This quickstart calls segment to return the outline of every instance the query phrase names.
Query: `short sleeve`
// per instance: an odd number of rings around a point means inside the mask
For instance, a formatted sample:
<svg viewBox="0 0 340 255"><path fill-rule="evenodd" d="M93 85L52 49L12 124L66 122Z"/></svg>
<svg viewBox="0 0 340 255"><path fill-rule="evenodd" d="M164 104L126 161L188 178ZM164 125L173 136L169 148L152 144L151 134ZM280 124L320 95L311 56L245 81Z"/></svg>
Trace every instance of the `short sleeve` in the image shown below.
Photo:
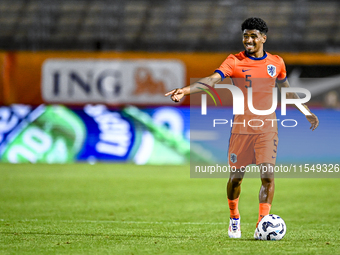
<svg viewBox="0 0 340 255"><path fill-rule="evenodd" d="M284 62L282 58L280 57L281 62L280 71L280 72L277 77L277 82L281 83L285 82L287 78L286 77L287 73L286 72L286 67Z"/></svg>
<svg viewBox="0 0 340 255"><path fill-rule="evenodd" d="M228 77L232 76L235 65L235 56L231 54L224 60L224 61L219 68L215 70L215 72L220 74L222 78L222 80L227 77Z"/></svg>

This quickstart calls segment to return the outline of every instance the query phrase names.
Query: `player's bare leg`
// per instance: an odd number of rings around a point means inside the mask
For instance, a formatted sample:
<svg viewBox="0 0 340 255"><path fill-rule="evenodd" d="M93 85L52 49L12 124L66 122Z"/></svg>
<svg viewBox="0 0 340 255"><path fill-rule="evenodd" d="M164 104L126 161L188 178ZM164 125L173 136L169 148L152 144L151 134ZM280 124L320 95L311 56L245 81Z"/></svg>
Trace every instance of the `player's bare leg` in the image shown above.
<svg viewBox="0 0 340 255"><path fill-rule="evenodd" d="M228 201L230 212L230 221L229 223L228 234L230 238L240 238L241 236L240 219L240 215L238 209L238 201L241 190L241 184L244 176L244 172L239 171L241 170L236 170L236 172L234 172L230 173L230 177L227 184L227 193Z"/></svg>
<svg viewBox="0 0 340 255"><path fill-rule="evenodd" d="M240 194L241 190L241 184L244 176L244 172L241 172L238 168L235 172L231 172L230 175L227 185L227 195L229 200L233 200L238 198Z"/></svg>
<svg viewBox="0 0 340 255"><path fill-rule="evenodd" d="M266 203L271 204L274 196L275 183L274 182L274 165L269 163L263 163L259 165L261 174L261 186L259 194L259 203Z"/></svg>
<svg viewBox="0 0 340 255"><path fill-rule="evenodd" d="M257 226L260 221L265 215L269 214L271 208L271 204L274 196L275 183L274 182L274 165L269 163L263 163L259 165L260 169L261 177L261 186L259 194L259 213L258 222L257 222L255 231L254 236L255 239L259 239Z"/></svg>

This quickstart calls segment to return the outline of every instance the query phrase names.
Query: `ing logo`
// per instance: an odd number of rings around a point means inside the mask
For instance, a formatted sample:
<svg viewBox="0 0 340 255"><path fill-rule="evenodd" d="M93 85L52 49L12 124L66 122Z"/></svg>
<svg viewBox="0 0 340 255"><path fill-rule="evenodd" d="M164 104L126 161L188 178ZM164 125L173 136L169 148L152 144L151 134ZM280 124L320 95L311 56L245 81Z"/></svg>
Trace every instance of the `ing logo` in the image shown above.
<svg viewBox="0 0 340 255"><path fill-rule="evenodd" d="M138 67L135 73L135 78L136 88L134 92L133 93L134 95L138 95L146 93L150 93L150 94L154 93L163 94L166 92L164 81L158 80L153 77L152 72L149 68L144 68L140 67L139 69Z"/></svg>

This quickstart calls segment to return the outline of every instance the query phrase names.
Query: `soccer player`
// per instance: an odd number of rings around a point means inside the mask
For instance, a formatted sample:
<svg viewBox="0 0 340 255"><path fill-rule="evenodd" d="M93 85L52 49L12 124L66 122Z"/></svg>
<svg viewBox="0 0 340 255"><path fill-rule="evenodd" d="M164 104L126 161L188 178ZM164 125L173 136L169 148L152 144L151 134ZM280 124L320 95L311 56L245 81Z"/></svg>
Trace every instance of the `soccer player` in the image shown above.
<svg viewBox="0 0 340 255"><path fill-rule="evenodd" d="M251 87L253 91L253 100L254 108L258 110L267 110L271 108L272 100L272 88L274 88L276 83L279 88L285 87L289 87L286 75L286 70L284 62L282 58L264 51L264 44L267 39L268 28L265 22L259 18L248 18L242 23L241 28L243 35L243 43L245 50L235 55L230 54L215 72L209 76L198 81L186 87L175 89L165 94L165 96L171 96L172 101L179 102L186 95L203 91L199 88L206 88L205 84L213 86L227 77L231 77L234 85L241 89L245 97L244 111L244 115L235 115L229 145L228 158L230 166L234 166L238 169L235 173L231 173L227 185L227 194L230 213L230 221L228 231L229 238L241 238L240 218L241 219L238 207L239 197L244 173L241 168L251 164L259 165L261 181L261 187L259 193L259 214L254 235L254 239L258 239L257 226L262 217L270 213L274 192L274 171L264 171L264 169L273 169L276 161L276 151L278 143L277 126L276 121L263 121L266 119L276 119L275 112L266 116L252 114L248 107L247 100L247 88ZM303 104L309 115L305 115L311 125L310 129L315 130L319 124L317 116L311 112L307 106ZM242 125L242 123L246 124L250 120L262 120L264 124L262 126L254 123L251 125ZM286 97L292 99L299 99L297 93L287 93Z"/></svg>

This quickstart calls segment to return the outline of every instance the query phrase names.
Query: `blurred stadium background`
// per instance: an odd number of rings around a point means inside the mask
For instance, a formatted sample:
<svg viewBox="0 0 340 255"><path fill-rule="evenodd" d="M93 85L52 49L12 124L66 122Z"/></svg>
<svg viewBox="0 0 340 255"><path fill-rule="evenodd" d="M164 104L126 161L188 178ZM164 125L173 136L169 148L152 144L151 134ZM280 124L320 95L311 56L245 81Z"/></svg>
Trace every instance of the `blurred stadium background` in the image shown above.
<svg viewBox="0 0 340 255"><path fill-rule="evenodd" d="M0 45L3 50L85 50L96 51L100 50L127 51L179 51L238 51L240 47L240 23L248 17L255 16L262 17L270 26L270 39L266 46L268 50L300 52L300 51L335 52L340 50L340 23L337 18L339 14L339 2L335 0L318 1L296 0L270 1L266 0L255 1L215 0L210 1L198 0L141 0L137 1L123 0L106 1L102 0L61 0L57 1L49 0L2 0L0 5L1 17L0 22L1 26Z"/></svg>
<svg viewBox="0 0 340 255"><path fill-rule="evenodd" d="M210 1L156 0L125 1L83 0L72 1L68 0L0 0L0 153L1 161L14 163L29 162L61 163L83 161L94 162L133 162L139 164L183 164L189 162L191 141L191 156L198 157L206 156L205 160L210 160L215 155L219 161L226 161L226 143L221 148L212 146L210 142L220 139L217 134L209 132L209 127L189 131L195 120L190 117L190 99L186 98L181 104L175 104L163 96L166 91L189 84L190 80L208 75L213 72L228 55L242 50L240 25L244 19L253 16L262 17L269 25L268 40L264 48L269 52L281 55L286 62L289 80L293 86L304 87L311 91L312 99L309 104L321 120L320 126L312 135L302 115L291 109L288 115L302 121L294 130L280 128L279 163L335 163L340 155L338 131L340 127L339 97L340 89L340 1L321 1L294 0L274 1L250 1L214 0ZM231 116L231 101L228 94L225 99L227 107L226 112Z"/></svg>

